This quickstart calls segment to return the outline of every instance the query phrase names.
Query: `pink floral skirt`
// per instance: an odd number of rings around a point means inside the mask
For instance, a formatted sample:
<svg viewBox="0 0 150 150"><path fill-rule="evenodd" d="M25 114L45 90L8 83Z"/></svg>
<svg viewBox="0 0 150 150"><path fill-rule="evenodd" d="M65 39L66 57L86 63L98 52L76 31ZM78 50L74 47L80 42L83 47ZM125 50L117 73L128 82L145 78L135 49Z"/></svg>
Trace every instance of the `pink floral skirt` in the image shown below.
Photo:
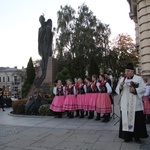
<svg viewBox="0 0 150 150"><path fill-rule="evenodd" d="M53 100L51 106L50 104L50 109L54 111L55 112L63 112L64 111L63 106L65 98L64 96L55 96Z"/></svg>
<svg viewBox="0 0 150 150"><path fill-rule="evenodd" d="M85 108L85 94L78 94L77 97L76 101L77 99L77 109L80 110L84 110Z"/></svg>
<svg viewBox="0 0 150 150"><path fill-rule="evenodd" d="M112 111L111 101L110 98L109 94L105 93L99 93L98 96L96 104L96 112L104 114L109 113L113 112Z"/></svg>
<svg viewBox="0 0 150 150"><path fill-rule="evenodd" d="M146 96L141 97L143 98L143 101L144 111L143 110L144 114L150 114L150 99Z"/></svg>
<svg viewBox="0 0 150 150"><path fill-rule="evenodd" d="M77 103L75 95L66 95L63 106L64 111L65 110L72 111L77 110Z"/></svg>
<svg viewBox="0 0 150 150"><path fill-rule="evenodd" d="M86 93L85 96L85 110L88 111L94 111L96 108L96 102L98 97L98 93Z"/></svg>

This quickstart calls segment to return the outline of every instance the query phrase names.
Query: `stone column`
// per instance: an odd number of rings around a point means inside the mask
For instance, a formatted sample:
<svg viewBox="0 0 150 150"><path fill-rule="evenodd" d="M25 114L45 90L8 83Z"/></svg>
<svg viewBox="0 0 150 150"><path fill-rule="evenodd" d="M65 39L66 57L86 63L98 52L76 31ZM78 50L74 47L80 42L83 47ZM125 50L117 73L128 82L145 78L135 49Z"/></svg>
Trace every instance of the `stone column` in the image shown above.
<svg viewBox="0 0 150 150"><path fill-rule="evenodd" d="M146 76L150 78L150 0L137 0L137 16L139 32L139 46L140 54L141 62L140 60L141 66L141 74L144 76Z"/></svg>

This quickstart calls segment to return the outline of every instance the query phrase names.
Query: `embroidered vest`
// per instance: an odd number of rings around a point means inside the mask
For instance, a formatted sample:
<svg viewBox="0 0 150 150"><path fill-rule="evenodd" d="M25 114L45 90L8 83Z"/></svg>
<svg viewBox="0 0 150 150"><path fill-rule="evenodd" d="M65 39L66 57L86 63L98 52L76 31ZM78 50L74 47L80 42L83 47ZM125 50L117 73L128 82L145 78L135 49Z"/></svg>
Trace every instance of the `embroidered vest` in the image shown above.
<svg viewBox="0 0 150 150"><path fill-rule="evenodd" d="M86 83L87 93L92 93L91 84L87 85Z"/></svg>
<svg viewBox="0 0 150 150"><path fill-rule="evenodd" d="M57 94L55 95L60 96L64 95L63 90L63 86L59 86L61 87L57 87Z"/></svg>
<svg viewBox="0 0 150 150"><path fill-rule="evenodd" d="M70 86L66 86L65 91L66 89L67 95L71 95L74 94L73 90L73 86L69 87Z"/></svg>
<svg viewBox="0 0 150 150"><path fill-rule="evenodd" d="M108 82L102 82L101 81L100 86L101 93L107 93L106 83Z"/></svg>
<svg viewBox="0 0 150 150"><path fill-rule="evenodd" d="M95 83L93 82L91 86L92 86L92 92L95 93L99 92L99 91L96 85L97 83L96 81Z"/></svg>
<svg viewBox="0 0 150 150"><path fill-rule="evenodd" d="M78 94L85 94L84 87L83 83L81 86L79 84Z"/></svg>

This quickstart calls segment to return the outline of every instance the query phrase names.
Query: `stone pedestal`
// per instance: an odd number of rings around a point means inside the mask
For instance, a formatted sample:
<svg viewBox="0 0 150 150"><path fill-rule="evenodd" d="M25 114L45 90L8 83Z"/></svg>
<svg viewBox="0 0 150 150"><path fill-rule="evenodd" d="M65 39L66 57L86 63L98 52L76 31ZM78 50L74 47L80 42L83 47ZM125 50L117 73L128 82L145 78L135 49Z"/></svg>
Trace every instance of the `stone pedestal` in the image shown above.
<svg viewBox="0 0 150 150"><path fill-rule="evenodd" d="M46 74L45 78L42 83L39 89L41 89L39 90L46 93L50 93L50 87L56 78L57 70L57 59L53 58L54 57L49 57L48 60Z"/></svg>
<svg viewBox="0 0 150 150"><path fill-rule="evenodd" d="M46 76L42 84L47 84L51 85L54 81L56 77L57 71L57 59L53 58L54 57L50 57L49 56L48 61L47 67Z"/></svg>
<svg viewBox="0 0 150 150"><path fill-rule="evenodd" d="M57 59L53 58L54 57L49 57L48 60L47 66L45 79L43 81L39 87L35 87L37 86L33 85L28 95L29 96L33 95L35 91L36 92L43 92L49 94L50 92L50 87L56 78L57 72ZM36 79L42 75L42 70L40 66L37 74L35 78Z"/></svg>

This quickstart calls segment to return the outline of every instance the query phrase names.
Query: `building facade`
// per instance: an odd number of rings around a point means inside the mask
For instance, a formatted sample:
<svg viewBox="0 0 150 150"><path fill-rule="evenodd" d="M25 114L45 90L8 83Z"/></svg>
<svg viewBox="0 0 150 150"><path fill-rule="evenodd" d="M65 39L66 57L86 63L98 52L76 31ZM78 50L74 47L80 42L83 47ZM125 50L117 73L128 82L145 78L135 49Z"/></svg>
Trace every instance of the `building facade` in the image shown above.
<svg viewBox="0 0 150 150"><path fill-rule="evenodd" d="M17 67L12 68L6 67L0 67L0 86L4 91L4 95L7 96L13 97L16 98L21 98L21 91L22 85L24 81L25 70L24 68L20 69L17 69Z"/></svg>
<svg viewBox="0 0 150 150"><path fill-rule="evenodd" d="M142 76L149 79L150 82L150 0L127 0L129 4L130 8L130 10L129 15L131 19L135 22L136 40L136 44L137 50L139 54L139 71Z"/></svg>

